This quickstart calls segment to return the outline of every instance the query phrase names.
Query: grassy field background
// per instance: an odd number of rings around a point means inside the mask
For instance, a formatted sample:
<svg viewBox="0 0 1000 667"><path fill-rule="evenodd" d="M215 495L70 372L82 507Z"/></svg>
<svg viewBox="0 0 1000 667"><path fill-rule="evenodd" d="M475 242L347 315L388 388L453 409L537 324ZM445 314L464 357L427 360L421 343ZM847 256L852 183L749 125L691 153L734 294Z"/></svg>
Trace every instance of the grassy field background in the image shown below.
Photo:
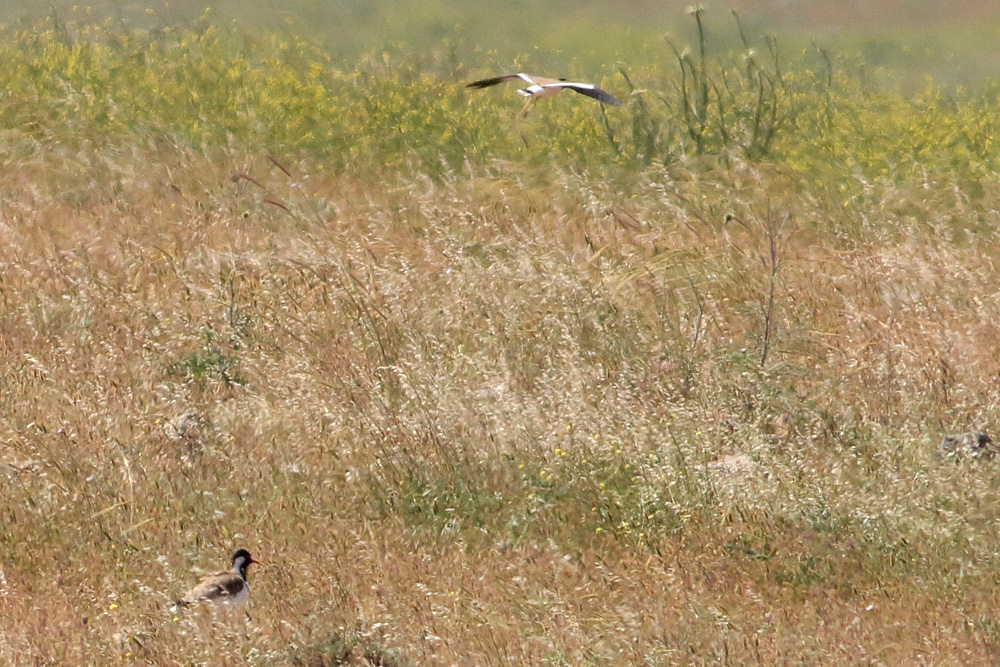
<svg viewBox="0 0 1000 667"><path fill-rule="evenodd" d="M0 661L9 664L569 665L590 664L993 664L1000 656L997 467L990 462L940 460L932 455L944 434L980 429L995 435L1000 363L1000 196L996 141L1000 127L988 5L967 3L944 16L929 3L866 3L872 20L810 3L739 6L746 44L729 10L641 4L615 15L598 4L535 3L492 15L475 4L439 4L418 13L391 4L288 3L243 16L232 6L47 5L33 14L6 7L0 51L0 411ZM608 110L568 92L520 119L513 89L466 92L463 82L500 69L543 65L596 81L626 103ZM248 614L172 613L167 607L204 572L222 568L238 545L254 553ZM567 31L538 27L544 16L568 17Z"/></svg>
<svg viewBox="0 0 1000 667"><path fill-rule="evenodd" d="M85 16L91 21L109 18L140 29L165 29L186 25L206 13L217 26L237 26L239 31L262 36L274 33L308 39L338 60L352 65L364 53L399 48L412 59L445 49L461 62L509 70L514 62L575 75L611 72L616 61L631 64L663 63L663 37L670 34L679 43L692 43L696 30L685 14L691 2L635 0L627 3L608 3L591 0L504 0L485 6L471 2L376 0L354 2L347 0L268 0L250 3L233 0L162 0L142 2L127 0L30 0L18 3L0 3L0 23L33 27L38 20L55 16L67 23ZM925 0L844 0L835 3L818 0L731 0L725 3L707 3L715 45L738 48L738 38L726 19L731 9L739 12L750 34L777 34L788 53L799 52L815 40L835 52L863 57L874 77L882 67L890 71L884 82L922 89L928 74L941 84L983 85L1000 75L1000 58L993 47L1000 22L995 5L987 0L932 2Z"/></svg>

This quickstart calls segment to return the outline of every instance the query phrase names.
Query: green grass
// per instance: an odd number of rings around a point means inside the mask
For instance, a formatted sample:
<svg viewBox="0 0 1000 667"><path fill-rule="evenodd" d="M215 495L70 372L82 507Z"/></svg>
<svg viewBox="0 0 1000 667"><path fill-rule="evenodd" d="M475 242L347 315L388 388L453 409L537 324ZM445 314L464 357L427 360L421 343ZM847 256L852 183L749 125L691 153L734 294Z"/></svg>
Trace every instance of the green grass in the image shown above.
<svg viewBox="0 0 1000 667"><path fill-rule="evenodd" d="M656 161L668 164L703 154L763 159L787 166L794 176L830 182L824 169L861 178L912 178L915 171L974 180L994 169L993 150L995 89L955 94L932 84L915 97L871 87L849 67L814 47L788 58L777 45L749 40L744 54L709 50L707 56L676 54L664 43L657 62L622 67L597 81L632 101L625 109L601 114L592 106L557 101L561 113L537 114L515 131L514 103L501 103L503 93L467 93L461 83L483 68L453 63L438 50L417 61L398 55L371 53L346 69L315 45L279 34L250 36L203 20L197 27L153 32L124 30L119 24L66 23L50 20L35 30L11 32L3 48L5 95L0 114L14 150L31 154L34 142L55 142L90 155L122 143L125 137L139 137L153 149L166 144L207 153L233 147L285 156L308 156L313 168L369 175L417 170L438 179L491 174L505 162L548 168L553 164L630 178L635 169Z"/></svg>
<svg viewBox="0 0 1000 667"><path fill-rule="evenodd" d="M350 60L288 30L249 31L211 16L154 30L94 18L42 19L7 29L0 51L0 226L0 347L3 351L0 447L0 660L100 664L674 664L691 662L984 663L996 660L996 471L990 463L943 464L931 455L944 433L995 428L1000 184L995 175L996 85L960 89L931 81L915 93L871 75L855 55L758 39L748 20L746 47L717 37L723 21L707 12L703 30L591 76L627 104L606 110L577 95L543 101L522 121L514 90L467 92L462 83L496 67L495 54L457 60L446 42L373 51ZM250 615L169 614L166 607L204 570L221 567L237 545L254 552Z"/></svg>

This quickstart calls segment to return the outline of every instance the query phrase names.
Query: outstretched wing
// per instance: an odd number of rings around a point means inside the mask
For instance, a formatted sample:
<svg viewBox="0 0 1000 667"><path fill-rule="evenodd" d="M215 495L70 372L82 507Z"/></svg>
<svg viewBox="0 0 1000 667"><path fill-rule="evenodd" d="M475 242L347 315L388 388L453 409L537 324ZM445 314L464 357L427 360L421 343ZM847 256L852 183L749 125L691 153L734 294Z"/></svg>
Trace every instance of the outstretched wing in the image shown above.
<svg viewBox="0 0 1000 667"><path fill-rule="evenodd" d="M509 75L504 75L480 80L469 83L466 87L479 89L492 86L514 79L521 79L522 77L517 74L511 74Z"/></svg>
<svg viewBox="0 0 1000 667"><path fill-rule="evenodd" d="M592 84L573 82L559 82L547 85L544 87L555 87L568 88L606 104L618 107L622 104L607 92Z"/></svg>

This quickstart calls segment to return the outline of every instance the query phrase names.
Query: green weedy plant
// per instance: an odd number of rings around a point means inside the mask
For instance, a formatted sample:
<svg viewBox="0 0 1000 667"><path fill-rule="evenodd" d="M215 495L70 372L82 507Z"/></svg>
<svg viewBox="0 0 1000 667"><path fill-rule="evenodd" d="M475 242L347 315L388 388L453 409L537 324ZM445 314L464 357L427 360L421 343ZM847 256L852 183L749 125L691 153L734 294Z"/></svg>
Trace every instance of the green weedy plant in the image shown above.
<svg viewBox="0 0 1000 667"><path fill-rule="evenodd" d="M761 62L752 48L737 14L732 11L745 51L739 62L731 61L714 65L707 56L707 36L702 17L704 10L699 4L689 11L696 21L697 41L696 58L687 50L680 50L668 39L680 70L681 79L676 92L680 118L696 154L738 150L748 159L756 160L768 155L778 131L789 122L792 111L784 91L785 83L778 55L776 40L772 36L766 39L769 60Z"/></svg>
<svg viewBox="0 0 1000 667"><path fill-rule="evenodd" d="M669 163L683 155L735 155L755 161L771 157L779 139L794 140L786 131L794 129L797 115L817 105L821 96L832 114L832 63L824 51L826 67L814 72L804 57L788 72L782 65L776 38L765 37L765 58L758 55L746 33L738 14L733 14L743 53L714 56L703 16L705 11L700 5L690 9L695 22L696 45L693 50L680 47L666 37L675 59L679 78L662 79L662 75L651 70L631 69L620 63L618 69L629 92L629 126L617 134L613 124L606 115L602 116L605 130L615 149L629 165L647 166L654 161Z"/></svg>
<svg viewBox="0 0 1000 667"><path fill-rule="evenodd" d="M625 81L630 94L631 104L631 124L627 154L636 162L643 166L648 166L654 158L662 156L664 140L662 133L662 123L660 117L652 111L646 98L646 93L637 87L625 66L619 65L618 70ZM602 119L609 137L614 143L613 132L605 110L602 106ZM616 147L620 152L624 148L616 143Z"/></svg>
<svg viewBox="0 0 1000 667"><path fill-rule="evenodd" d="M238 362L224 353L214 342L215 333L211 330L207 329L202 332L204 343L202 348L191 352L173 365L173 372L186 379L201 383L211 379L221 381L224 386L229 388L235 385L246 385L247 381L237 369Z"/></svg>

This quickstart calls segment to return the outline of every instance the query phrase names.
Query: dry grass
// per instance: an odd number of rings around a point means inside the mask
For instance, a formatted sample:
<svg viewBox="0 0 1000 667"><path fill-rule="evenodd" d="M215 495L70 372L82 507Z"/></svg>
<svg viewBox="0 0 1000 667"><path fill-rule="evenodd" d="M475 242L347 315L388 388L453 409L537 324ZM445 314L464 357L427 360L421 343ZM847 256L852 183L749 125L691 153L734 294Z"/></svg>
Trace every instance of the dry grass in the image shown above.
<svg viewBox="0 0 1000 667"><path fill-rule="evenodd" d="M510 130L506 97L465 99L459 85L414 63L367 59L345 74L307 47L277 38L246 44L207 25L174 39L109 28L93 43L53 31L17 34L0 115L11 128L0 134L0 571L0 662L8 664L778 664L992 664L999 658L996 467L992 462L943 463L931 455L943 434L978 429L997 435L1000 189L991 146L996 94L952 98L931 86L918 100L881 92L833 71L782 68L780 86L749 59L684 65L711 96L685 129L670 120L684 89L657 65L620 71L637 90L619 116L571 103ZM237 545L255 554L249 615L172 614L167 606L205 570L221 568ZM761 94L780 112L773 145L746 145Z"/></svg>
<svg viewBox="0 0 1000 667"><path fill-rule="evenodd" d="M0 549L0 660L10 664L226 663L367 664L989 663L998 656L995 468L939 465L929 457L941 432L993 426L998 358L995 184L977 200L978 229L962 225L972 215L947 195L886 188L864 219L791 193L782 174L746 165L694 177L683 169L649 171L628 198L606 184L563 173L543 187L532 177L436 184L306 177L307 164L291 166L295 181L261 157L133 148L83 167L48 150L3 171L1 340L3 348ZM264 564L253 570L250 616L172 618L165 608L203 570L222 566L235 545L247 546ZM778 257L770 358L762 369L769 219ZM747 456L735 472L710 462L728 454ZM201 416L181 433L170 421L192 411ZM230 164L260 183L231 178Z"/></svg>

